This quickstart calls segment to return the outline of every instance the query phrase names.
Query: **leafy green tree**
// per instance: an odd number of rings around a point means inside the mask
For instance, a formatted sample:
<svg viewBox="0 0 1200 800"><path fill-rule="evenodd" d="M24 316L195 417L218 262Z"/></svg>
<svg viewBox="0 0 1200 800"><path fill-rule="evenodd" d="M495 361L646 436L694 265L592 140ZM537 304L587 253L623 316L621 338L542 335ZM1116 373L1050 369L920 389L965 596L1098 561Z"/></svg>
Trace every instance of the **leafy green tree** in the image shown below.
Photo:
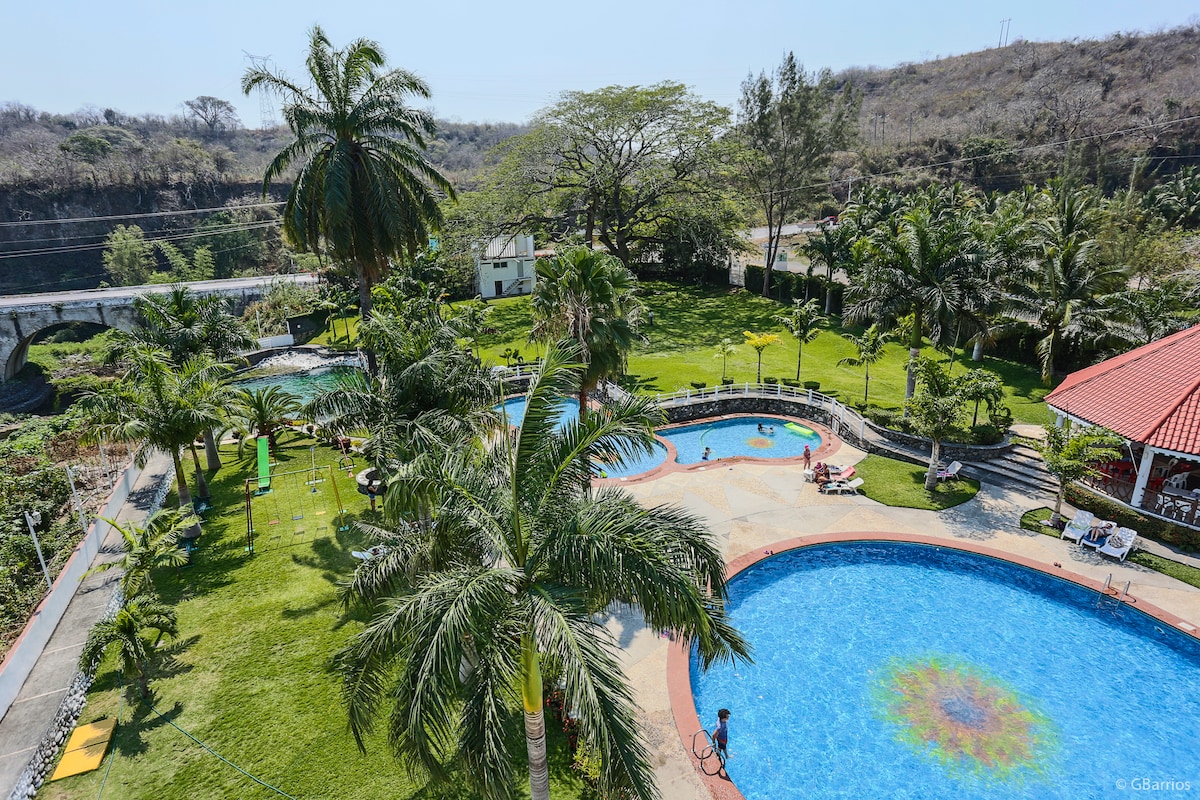
<svg viewBox="0 0 1200 800"><path fill-rule="evenodd" d="M191 100L184 101L184 105L191 116L205 125L209 134L214 134L230 129L236 129L240 123L235 107L228 101L211 96L199 96Z"/></svg>
<svg viewBox="0 0 1200 800"><path fill-rule="evenodd" d="M426 157L427 139L435 132L432 114L406 106L406 97L429 99L428 85L414 74L401 69L382 71L387 61L376 42L361 38L336 51L320 27L311 30L307 63L309 86L304 88L282 74L256 68L246 71L241 84L246 95L258 88L277 93L285 99L283 114L294 139L269 164L263 182L264 197L275 179L294 166L299 167L283 210L283 229L289 243L303 252L322 250L334 261L353 264L360 283L360 311L364 319L371 318L371 287L387 274L390 258L414 257L428 245L429 232L440 227L443 217L437 196L455 197L452 185Z"/></svg>
<svg viewBox="0 0 1200 800"><path fill-rule="evenodd" d="M833 294L833 278L835 270L846 267L851 260L852 227L848 225L833 225L826 223L819 223L817 236L812 236L800 247L801 251L808 259L812 267L822 266L826 267L824 314L831 314Z"/></svg>
<svg viewBox="0 0 1200 800"><path fill-rule="evenodd" d="M123 556L116 560L103 562L89 570L85 576L117 568L121 569L120 588L125 598L142 597L152 598L157 595L152 579L152 571L158 567L181 567L187 563L188 555L180 545L179 537L193 525L193 516L188 509L162 509L152 515L142 524L132 521L123 524L113 519L102 518L122 536Z"/></svg>
<svg viewBox="0 0 1200 800"><path fill-rule="evenodd" d="M1200 227L1200 171L1193 166L1182 170L1170 181L1153 189L1148 198L1149 204L1159 212L1169 225L1181 227L1188 230Z"/></svg>
<svg viewBox="0 0 1200 800"><path fill-rule="evenodd" d="M596 616L615 601L638 610L653 630L670 630L697 651L703 664L748 656L749 648L725 616L725 565L712 535L698 518L668 505L646 508L618 487L586 491L595 460L616 463L649 451L658 411L648 398L629 398L558 428L559 402L582 381L582 365L567 363L571 355L551 346L526 397L527 409L520 429L467 448L428 452L400 468L388 486L384 509L398 529L389 538L390 552L358 569L346 597L376 612L366 628L337 656L352 730L361 747L377 716L385 717L390 744L403 760L444 779L448 760L462 760L477 796L509 799L517 794L508 726L518 700L523 712L532 799L549 798L544 702L547 665L561 675L566 705L578 716L580 741L600 754L600 791L606 796L655 798L653 770L638 730L636 711L617 656L617 647Z"/></svg>
<svg viewBox="0 0 1200 800"><path fill-rule="evenodd" d="M1002 407L1004 395L1004 386L998 375L990 370L982 369L971 369L957 380L957 390L963 401L974 403L971 427L978 425L978 412L981 404L985 404L990 414Z"/></svg>
<svg viewBox="0 0 1200 800"><path fill-rule="evenodd" d="M123 673L137 676L137 683L141 697L149 697L149 666L156 650L147 639L146 634L151 631L156 632L158 638L164 635L174 638L177 634L176 612L152 596L137 596L127 599L113 618L101 621L90 632L79 661L81 670L90 670L103 653L111 647L116 647Z"/></svg>
<svg viewBox="0 0 1200 800"><path fill-rule="evenodd" d="M1061 509L1067 485L1086 476L1098 474L1094 464L1119 459L1124 440L1112 431L1101 427L1074 425L1069 427L1061 426L1046 426L1046 440L1040 449L1048 471L1059 480L1059 488L1054 511L1050 519L1051 525L1059 525L1062 520Z"/></svg>
<svg viewBox="0 0 1200 800"><path fill-rule="evenodd" d="M668 232L701 214L711 222L742 228L738 215L726 215L720 209L728 199L724 181L728 110L698 97L681 84L666 82L647 87L610 86L593 92L565 92L555 104L535 115L530 132L505 141L499 148L504 156L485 192L489 202L478 212L508 229L544 228L551 237L563 238L582 230L585 245L597 240L627 267L633 268L639 249L660 249Z"/></svg>
<svg viewBox="0 0 1200 800"><path fill-rule="evenodd" d="M823 326L828 323L828 318L820 313L818 301L814 298L807 301L797 299L793 301L793 307L787 314L774 315L774 319L784 325L797 341L798 349L796 380L800 380L801 363L803 346L812 342L820 335Z"/></svg>
<svg viewBox="0 0 1200 800"><path fill-rule="evenodd" d="M272 450L276 445L276 433L286 420L296 415L301 407L300 398L277 385L272 385L255 389L241 389L234 395L233 415L246 430L249 437L267 436Z"/></svg>
<svg viewBox="0 0 1200 800"><path fill-rule="evenodd" d="M105 240L105 247L102 259L106 270L116 284L121 286L140 285L146 283L154 268L155 263L152 243L147 241L141 228L136 225L125 226L118 224Z"/></svg>
<svg viewBox="0 0 1200 800"><path fill-rule="evenodd" d="M1105 312L1096 316L1104 322L1091 336L1094 340L1113 344L1122 351L1147 344L1184 329L1195 323L1200 314L1200 277L1193 271L1164 278L1142 288L1119 291L1105 296L1103 303Z"/></svg>
<svg viewBox="0 0 1200 800"><path fill-rule="evenodd" d="M722 383L727 379L727 360L729 356L736 353L737 346L731 338L726 337L722 339L716 348L715 358L720 358L722 361Z"/></svg>
<svg viewBox="0 0 1200 800"><path fill-rule="evenodd" d="M869 327L859 336L847 333L842 336L854 345L857 355L853 357L842 358L837 362L838 366L846 365L864 368L864 407L868 405L869 387L869 367L881 360L884 354L884 346L892 338L889 333L881 330L876 323Z"/></svg>
<svg viewBox="0 0 1200 800"><path fill-rule="evenodd" d="M780 244L782 226L817 195L813 187L826 170L835 151L843 149L854 139L862 96L848 81L839 89L831 71L827 69L811 75L805 73L789 52L771 77L764 72L743 82L739 108L738 137L745 149L738 174L748 193L756 198L766 219L768 235L766 245L763 296L769 297L771 275Z"/></svg>
<svg viewBox="0 0 1200 800"><path fill-rule="evenodd" d="M532 340L567 340L576 344L586 365L578 391L581 418L587 415L588 396L601 381L618 377L624 372L628 351L637 339L643 308L636 296L637 280L619 259L605 253L579 246L568 248L551 259L540 259L535 266L537 280L531 301L535 323L530 336Z"/></svg>
<svg viewBox="0 0 1200 800"><path fill-rule="evenodd" d="M757 373L756 382L761 384L762 380L761 365L763 353L767 347L779 343L781 340L777 334L769 333L755 333L745 330L743 334L746 340L746 343L754 349L757 355Z"/></svg>
<svg viewBox="0 0 1200 800"><path fill-rule="evenodd" d="M906 402L908 417L919 434L931 440L931 453L925 481L925 489L931 491L935 489L938 481L937 474L939 464L941 441L956 429L961 418L963 398L958 390L960 384L952 381L943 366L929 357L919 357L911 368L918 378L918 388L913 397Z"/></svg>
<svg viewBox="0 0 1200 800"><path fill-rule="evenodd" d="M190 258L178 248L169 242L159 241L154 244L162 253L170 268L170 277L172 281L185 282L209 280L215 278L215 263L209 247L203 246L196 248Z"/></svg>

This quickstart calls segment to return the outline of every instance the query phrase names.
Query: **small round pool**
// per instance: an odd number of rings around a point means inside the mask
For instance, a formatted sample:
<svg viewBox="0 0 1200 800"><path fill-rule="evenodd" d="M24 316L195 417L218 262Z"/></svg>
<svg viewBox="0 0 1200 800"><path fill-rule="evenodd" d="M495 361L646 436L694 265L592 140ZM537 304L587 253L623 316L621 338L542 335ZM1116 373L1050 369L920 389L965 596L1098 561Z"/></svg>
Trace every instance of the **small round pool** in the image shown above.
<svg viewBox="0 0 1200 800"><path fill-rule="evenodd" d="M522 396L508 399L502 404L493 409L502 412L509 426L520 427L526 411L527 403L526 398ZM573 418L579 415L579 401L573 398L565 398L559 404L557 427L562 428Z"/></svg>
<svg viewBox="0 0 1200 800"><path fill-rule="evenodd" d="M251 390L272 386L276 386L300 398L302 403L307 403L319 393L337 388L342 377L357 371L357 367L345 365L337 365L295 372L280 372L241 379L234 381L236 387Z"/></svg>
<svg viewBox="0 0 1200 800"><path fill-rule="evenodd" d="M677 452L676 463L687 465L701 462L706 447L711 449L710 460L740 456L747 457L780 459L801 457L806 444L814 453L822 442L821 436L806 426L781 418L747 416L687 425L660 430L659 435L673 444Z"/></svg>
<svg viewBox="0 0 1200 800"><path fill-rule="evenodd" d="M691 661L691 689L701 721L711 731L720 707L731 708L729 776L747 800L818 798L1115 798L1143 788L1178 797L1200 787L1200 643L1155 619L1073 583L987 556L920 544L869 541L812 546L785 552L753 565L730 580L730 617L754 648L755 664L719 665L704 673Z"/></svg>

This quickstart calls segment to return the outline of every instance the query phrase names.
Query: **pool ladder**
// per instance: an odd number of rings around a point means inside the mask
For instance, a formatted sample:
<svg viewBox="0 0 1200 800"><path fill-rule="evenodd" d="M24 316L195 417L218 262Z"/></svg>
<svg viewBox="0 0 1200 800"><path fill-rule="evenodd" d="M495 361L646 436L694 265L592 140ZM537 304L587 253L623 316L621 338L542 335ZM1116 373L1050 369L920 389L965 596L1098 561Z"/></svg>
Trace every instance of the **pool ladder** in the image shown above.
<svg viewBox="0 0 1200 800"><path fill-rule="evenodd" d="M1129 598L1129 591L1131 587L1131 581L1127 580L1119 595L1114 598L1118 604L1132 602ZM1102 599L1107 596L1109 591L1115 591L1112 586L1113 573L1109 573L1102 588L1097 604L1098 607Z"/></svg>
<svg viewBox="0 0 1200 800"><path fill-rule="evenodd" d="M691 747L693 755L697 758L701 769L706 775L715 776L720 774L724 768L724 759L713 744L708 731L702 728L693 734ZM716 764L715 772L709 770L710 760L715 760ZM702 746L697 746L697 739L702 740Z"/></svg>

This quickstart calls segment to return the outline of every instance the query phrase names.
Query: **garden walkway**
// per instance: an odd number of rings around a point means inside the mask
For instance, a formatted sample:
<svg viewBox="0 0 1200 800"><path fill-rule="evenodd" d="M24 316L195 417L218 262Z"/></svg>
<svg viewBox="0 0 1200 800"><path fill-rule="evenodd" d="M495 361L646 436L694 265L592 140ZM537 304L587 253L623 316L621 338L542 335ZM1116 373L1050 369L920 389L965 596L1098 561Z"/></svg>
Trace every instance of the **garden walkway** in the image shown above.
<svg viewBox="0 0 1200 800"><path fill-rule="evenodd" d="M960 506L939 512L882 506L864 497L826 497L817 493L814 485L801 482L801 467L741 464L727 465L717 462L703 471L676 472L652 481L629 486L629 491L646 504L676 503L709 522L729 560L797 536L846 531L874 531L919 534L952 540L969 540L1053 567L1057 561L1066 570L1102 583L1111 572L1115 587L1131 581L1130 594L1200 626L1200 590L1135 564L1123 564L1057 538L1020 529L1019 520L1024 511L1051 504L1054 499L985 483L976 497ZM639 621L620 614L610 620L610 627L624 648L624 667L635 689L652 758L664 800L696 800L709 798L680 740L669 704L666 673L668 642L644 628ZM835 459L841 463L856 463L865 453L844 444ZM1161 547L1147 542L1146 549L1159 553Z"/></svg>
<svg viewBox="0 0 1200 800"><path fill-rule="evenodd" d="M12 706L0 722L0 798L9 796L43 735L54 719L60 704L75 676L79 657L90 630L101 617L110 599L119 571L112 570L86 578L81 582L63 616ZM163 454L151 457L116 519L121 522L142 520L146 517L160 485L172 469L171 459ZM120 555L121 536L114 530L109 533L94 563L115 559Z"/></svg>

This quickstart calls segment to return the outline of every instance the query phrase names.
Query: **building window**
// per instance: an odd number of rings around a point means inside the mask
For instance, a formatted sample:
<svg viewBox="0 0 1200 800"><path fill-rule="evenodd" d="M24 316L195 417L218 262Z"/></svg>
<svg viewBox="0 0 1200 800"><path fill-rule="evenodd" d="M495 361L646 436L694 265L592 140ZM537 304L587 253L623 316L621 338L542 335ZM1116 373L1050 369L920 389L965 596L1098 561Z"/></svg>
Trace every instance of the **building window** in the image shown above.
<svg viewBox="0 0 1200 800"><path fill-rule="evenodd" d="M508 265L507 261L498 261L493 263L493 269L507 269Z"/></svg>

